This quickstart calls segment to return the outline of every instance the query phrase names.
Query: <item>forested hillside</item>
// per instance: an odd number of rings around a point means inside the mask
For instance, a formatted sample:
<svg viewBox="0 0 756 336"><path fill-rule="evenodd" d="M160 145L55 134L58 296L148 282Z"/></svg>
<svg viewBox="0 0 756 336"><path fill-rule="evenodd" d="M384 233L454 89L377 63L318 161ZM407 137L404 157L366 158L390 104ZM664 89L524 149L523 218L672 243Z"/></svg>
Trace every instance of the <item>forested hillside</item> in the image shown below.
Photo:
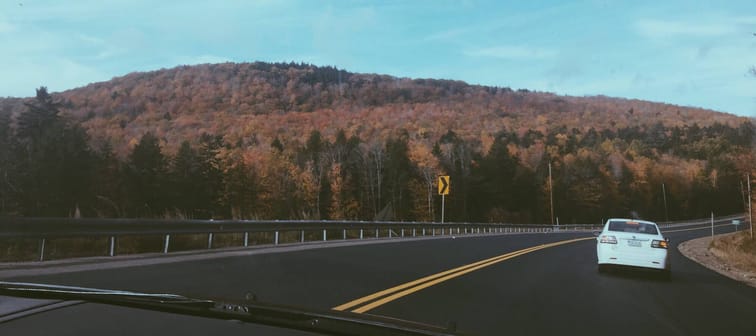
<svg viewBox="0 0 756 336"><path fill-rule="evenodd" d="M451 175L452 192L447 199L447 219L462 221L550 222L548 164L553 170L554 211L562 223L597 222L606 217L635 215L656 220L706 217L710 212L731 213L743 210L741 180L753 163L754 123L744 118L702 109L607 97L567 97L547 93L469 85L459 81L396 78L382 75L356 74L334 68L297 64L256 63L186 66L145 73L134 73L108 81L51 95L42 87L35 98L0 98L0 215L67 216L80 212L82 216L128 217L386 219L401 220L438 220L440 200L435 194L436 175Z"/></svg>

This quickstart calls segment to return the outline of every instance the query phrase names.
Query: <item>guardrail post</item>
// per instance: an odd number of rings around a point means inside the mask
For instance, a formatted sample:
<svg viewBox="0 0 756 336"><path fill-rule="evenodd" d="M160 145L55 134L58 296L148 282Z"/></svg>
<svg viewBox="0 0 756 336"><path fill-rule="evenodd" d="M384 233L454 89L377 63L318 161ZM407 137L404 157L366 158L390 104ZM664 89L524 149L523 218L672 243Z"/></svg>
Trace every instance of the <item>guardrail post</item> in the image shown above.
<svg viewBox="0 0 756 336"><path fill-rule="evenodd" d="M304 230L301 230L300 235L300 242L304 243L303 242L305 241L305 234Z"/></svg>
<svg viewBox="0 0 756 336"><path fill-rule="evenodd" d="M211 249L212 247L213 238L213 234L212 232L208 234L208 245L207 249Z"/></svg>
<svg viewBox="0 0 756 336"><path fill-rule="evenodd" d="M392 229L390 227L388 230L388 237L391 238L393 237L392 233Z"/></svg>
<svg viewBox="0 0 756 336"><path fill-rule="evenodd" d="M343 228L342 235L342 239L345 240L347 239L347 235L346 231L348 230L344 229Z"/></svg>
<svg viewBox="0 0 756 336"><path fill-rule="evenodd" d="M401 230L401 237L403 238L405 236L405 232L403 227Z"/></svg>
<svg viewBox="0 0 756 336"><path fill-rule="evenodd" d="M113 257L115 253L115 236L111 236L109 240L110 240L109 249L109 256Z"/></svg>
<svg viewBox="0 0 756 336"><path fill-rule="evenodd" d="M415 237L416 235L416 228L413 228L412 231L412 237Z"/></svg>
<svg viewBox="0 0 756 336"><path fill-rule="evenodd" d="M436 233L435 228L432 228L432 236L435 236Z"/></svg>
<svg viewBox="0 0 756 336"><path fill-rule="evenodd" d="M166 254L168 253L169 248L170 234L166 234L164 238L164 242L163 253Z"/></svg>
<svg viewBox="0 0 756 336"><path fill-rule="evenodd" d="M44 255L46 240L46 238L42 238L40 242L40 250L39 261L43 261L44 259Z"/></svg>
<svg viewBox="0 0 756 336"><path fill-rule="evenodd" d="M379 230L380 229L376 228L375 233L375 238L379 238Z"/></svg>
<svg viewBox="0 0 756 336"><path fill-rule="evenodd" d="M274 234L274 245L278 245L279 243L279 231L275 231Z"/></svg>
<svg viewBox="0 0 756 336"><path fill-rule="evenodd" d="M327 230L324 229L323 232L323 241L327 241Z"/></svg>
<svg viewBox="0 0 756 336"><path fill-rule="evenodd" d="M426 234L426 230L424 227L422 230L422 236L425 236Z"/></svg>
<svg viewBox="0 0 756 336"><path fill-rule="evenodd" d="M359 239L363 240L361 239L363 239L363 235L364 231L363 229L360 229L359 234Z"/></svg>
<svg viewBox="0 0 756 336"><path fill-rule="evenodd" d="M244 232L244 245L242 246L247 247L248 247L249 238L249 234L248 232Z"/></svg>

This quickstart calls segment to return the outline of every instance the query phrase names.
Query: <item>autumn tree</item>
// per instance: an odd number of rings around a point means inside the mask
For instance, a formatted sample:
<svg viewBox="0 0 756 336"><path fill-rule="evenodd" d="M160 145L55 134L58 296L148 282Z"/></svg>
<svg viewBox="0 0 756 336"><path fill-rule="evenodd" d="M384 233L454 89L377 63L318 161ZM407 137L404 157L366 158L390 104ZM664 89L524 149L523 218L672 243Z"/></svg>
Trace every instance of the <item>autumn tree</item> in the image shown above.
<svg viewBox="0 0 756 336"><path fill-rule="evenodd" d="M361 140L356 136L347 137L344 131L340 130L337 134L331 153L333 163L329 178L332 184L332 199L330 212L333 219L368 219L373 217L364 215L369 208L369 202L363 198L366 189L363 162L363 156L360 149Z"/></svg>
<svg viewBox="0 0 756 336"><path fill-rule="evenodd" d="M460 221L471 221L475 214L471 213L470 204L470 196L472 180L472 169L473 161L478 158L479 154L473 149L473 144L460 138L454 131L448 130L447 134L442 135L433 151L440 163L443 172L449 175L453 185L453 191L447 198L447 209L448 219Z"/></svg>

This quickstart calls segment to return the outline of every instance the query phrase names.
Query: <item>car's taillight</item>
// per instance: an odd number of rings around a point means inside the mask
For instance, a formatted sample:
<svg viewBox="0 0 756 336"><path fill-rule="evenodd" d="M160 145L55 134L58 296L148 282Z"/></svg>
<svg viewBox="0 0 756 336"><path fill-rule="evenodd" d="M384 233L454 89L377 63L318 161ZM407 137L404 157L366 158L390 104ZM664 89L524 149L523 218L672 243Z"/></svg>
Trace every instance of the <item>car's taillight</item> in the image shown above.
<svg viewBox="0 0 756 336"><path fill-rule="evenodd" d="M607 235L602 235L600 238L600 243L611 244L617 244L617 241L615 236Z"/></svg>
<svg viewBox="0 0 756 336"><path fill-rule="evenodd" d="M651 246L651 247L656 248L660 248L667 249L668 245L667 241L663 240L653 240Z"/></svg>

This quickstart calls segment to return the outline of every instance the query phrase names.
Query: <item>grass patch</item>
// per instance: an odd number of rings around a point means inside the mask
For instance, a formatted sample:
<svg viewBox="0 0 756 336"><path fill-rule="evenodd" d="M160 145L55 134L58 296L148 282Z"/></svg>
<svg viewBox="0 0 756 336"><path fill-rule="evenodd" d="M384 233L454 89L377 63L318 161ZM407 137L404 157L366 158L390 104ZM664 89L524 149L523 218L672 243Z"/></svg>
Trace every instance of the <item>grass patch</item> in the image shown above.
<svg viewBox="0 0 756 336"><path fill-rule="evenodd" d="M39 254L40 240L36 239L4 239L0 241L0 262L10 262L31 261L39 260Z"/></svg>
<svg viewBox="0 0 756 336"><path fill-rule="evenodd" d="M709 244L709 251L733 267L746 271L752 272L756 272L756 239L750 239L750 232L744 231L716 238Z"/></svg>

